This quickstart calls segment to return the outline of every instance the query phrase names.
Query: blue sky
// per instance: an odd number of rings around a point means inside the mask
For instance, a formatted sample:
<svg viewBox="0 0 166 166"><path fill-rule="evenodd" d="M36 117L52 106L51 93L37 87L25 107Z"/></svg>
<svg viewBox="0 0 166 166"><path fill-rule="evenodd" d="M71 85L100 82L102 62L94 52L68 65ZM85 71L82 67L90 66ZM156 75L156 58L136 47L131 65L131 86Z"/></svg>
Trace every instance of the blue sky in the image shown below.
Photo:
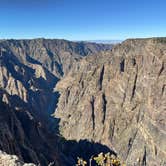
<svg viewBox="0 0 166 166"><path fill-rule="evenodd" d="M62 38L72 40L103 40L122 39L138 37L166 36L166 0L0 0L0 39L13 38L37 38L41 37L48 38Z"/></svg>

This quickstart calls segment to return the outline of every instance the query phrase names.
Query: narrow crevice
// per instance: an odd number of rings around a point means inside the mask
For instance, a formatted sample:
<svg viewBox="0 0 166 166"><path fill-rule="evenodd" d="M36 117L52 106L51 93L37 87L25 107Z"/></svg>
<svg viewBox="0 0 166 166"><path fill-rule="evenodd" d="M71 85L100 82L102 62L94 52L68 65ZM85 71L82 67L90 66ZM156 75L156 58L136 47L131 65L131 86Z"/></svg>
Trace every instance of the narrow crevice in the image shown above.
<svg viewBox="0 0 166 166"><path fill-rule="evenodd" d="M120 63L120 72L124 72L125 68L125 60L123 59Z"/></svg>
<svg viewBox="0 0 166 166"><path fill-rule="evenodd" d="M146 166L146 154L147 156L146 151L146 145L144 148L144 153L142 162L142 166Z"/></svg>
<svg viewBox="0 0 166 166"><path fill-rule="evenodd" d="M138 104L137 104L130 110L133 111L137 108Z"/></svg>
<svg viewBox="0 0 166 166"><path fill-rule="evenodd" d="M162 61L162 65L159 72L158 77L161 75L164 70L164 63Z"/></svg>
<svg viewBox="0 0 166 166"><path fill-rule="evenodd" d="M155 145L155 156L157 156L157 147Z"/></svg>
<svg viewBox="0 0 166 166"><path fill-rule="evenodd" d="M138 74L136 73L134 81L134 85L132 91L132 93L130 101L132 101L133 97L134 99L136 88L137 80Z"/></svg>
<svg viewBox="0 0 166 166"><path fill-rule="evenodd" d="M106 114L106 108L107 102L105 94L102 95L103 107L103 118L102 122L104 125Z"/></svg>
<svg viewBox="0 0 166 166"><path fill-rule="evenodd" d="M136 64L136 59L134 58L132 58L132 65L135 66Z"/></svg>
<svg viewBox="0 0 166 166"><path fill-rule="evenodd" d="M94 131L95 128L95 114L94 110L95 112L94 108L94 104L95 100L94 101L94 96L92 96L92 98L90 102L91 103L91 107L92 115L91 114L92 118L92 125Z"/></svg>
<svg viewBox="0 0 166 166"><path fill-rule="evenodd" d="M127 159L128 156L131 150L135 139L138 131L138 129L134 134L133 138L130 138L128 142L128 147L126 159Z"/></svg>
<svg viewBox="0 0 166 166"><path fill-rule="evenodd" d="M126 93L125 91L122 102L121 107L123 107L126 97Z"/></svg>
<svg viewBox="0 0 166 166"><path fill-rule="evenodd" d="M152 61L154 64L155 58L155 56L154 55Z"/></svg>
<svg viewBox="0 0 166 166"><path fill-rule="evenodd" d="M131 137L128 142L128 146L127 155L127 157L129 153L132 146L133 140Z"/></svg>
<svg viewBox="0 0 166 166"><path fill-rule="evenodd" d="M97 71L96 67L93 71L92 75L90 76L94 76L96 73L96 69Z"/></svg>
<svg viewBox="0 0 166 166"><path fill-rule="evenodd" d="M165 89L166 85L164 84L162 88L161 96L162 95L163 96Z"/></svg>
<svg viewBox="0 0 166 166"><path fill-rule="evenodd" d="M79 85L83 79L83 74L82 72L79 80Z"/></svg>
<svg viewBox="0 0 166 166"><path fill-rule="evenodd" d="M99 84L99 90L102 90L102 86L104 74L104 66L103 64L102 70L101 70L98 84Z"/></svg>
<svg viewBox="0 0 166 166"><path fill-rule="evenodd" d="M113 139L113 138L115 130L115 120L114 118L112 123L111 121L110 128L110 133L109 131L110 135L110 139L112 143Z"/></svg>
<svg viewBox="0 0 166 166"><path fill-rule="evenodd" d="M68 100L70 95L70 92L69 87L66 92L66 104L68 104Z"/></svg>

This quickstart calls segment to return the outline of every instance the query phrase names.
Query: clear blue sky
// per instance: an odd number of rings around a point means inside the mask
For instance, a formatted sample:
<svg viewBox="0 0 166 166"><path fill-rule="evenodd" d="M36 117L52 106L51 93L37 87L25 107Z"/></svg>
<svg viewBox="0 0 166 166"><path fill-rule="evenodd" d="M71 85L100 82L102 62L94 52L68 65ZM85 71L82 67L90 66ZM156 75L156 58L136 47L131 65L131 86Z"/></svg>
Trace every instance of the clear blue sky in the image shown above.
<svg viewBox="0 0 166 166"><path fill-rule="evenodd" d="M72 40L84 40L123 39L137 37L166 36L166 0L0 0L0 38L36 38L40 37L51 38L62 38Z"/></svg>

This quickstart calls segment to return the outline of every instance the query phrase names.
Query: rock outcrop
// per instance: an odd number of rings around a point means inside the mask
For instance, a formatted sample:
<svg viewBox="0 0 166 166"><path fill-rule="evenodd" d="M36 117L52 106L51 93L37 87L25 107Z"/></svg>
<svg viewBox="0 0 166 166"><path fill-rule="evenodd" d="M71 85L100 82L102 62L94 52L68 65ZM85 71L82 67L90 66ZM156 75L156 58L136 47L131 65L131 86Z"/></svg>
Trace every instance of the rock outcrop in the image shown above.
<svg viewBox="0 0 166 166"><path fill-rule="evenodd" d="M14 156L14 160L12 159L13 164L23 161L27 163L41 164L41 166L45 166L51 163L57 166L73 166L77 156L88 158L94 153L98 153L102 151L116 153L127 163L127 166L133 165L142 166L165 165L166 151L166 125L165 121L166 117L166 70L165 66L166 62L166 38L156 38L152 39L130 39L120 44L114 46L108 45L80 42L71 42L63 40L36 39L32 40L0 40L0 151L0 163L1 161L1 156L5 156L9 159L13 157L2 152L6 152L11 155L17 155L19 159ZM54 118L50 115L55 111Z"/></svg>
<svg viewBox="0 0 166 166"><path fill-rule="evenodd" d="M1 40L0 42L0 46L2 53L8 52L7 53L7 54L11 54L17 57L22 63L27 64L31 63L32 64L41 64L50 71L57 77L61 77L67 73L73 65L75 63L82 57L106 50L110 50L112 47L112 45L106 44L100 44L84 42L73 42L65 40L52 39L44 39L40 38L42 39L24 40Z"/></svg>
<svg viewBox="0 0 166 166"><path fill-rule="evenodd" d="M135 165L142 166L148 165L149 166L166 165L166 121L166 87L166 38L155 38L153 39L135 39L127 40L121 44L113 47L112 51L103 52L95 55L83 58L56 86L56 90L60 92L60 98L58 103L58 107L55 112L55 117L60 119L60 130L62 135L67 139L76 139L74 140L87 139L102 143L115 150L127 164L127 166L131 166Z"/></svg>
<svg viewBox="0 0 166 166"><path fill-rule="evenodd" d="M58 93L54 93L54 88L58 80L68 72L73 65L83 57L99 51L111 49L112 45L108 45L100 44L79 42L79 43L62 40L36 39L32 40L0 40L0 86L6 90L10 95L15 95L22 99L27 105L31 107L42 120L50 120L48 117L53 111L56 106L56 101L58 97Z"/></svg>
<svg viewBox="0 0 166 166"><path fill-rule="evenodd" d="M20 160L17 156L13 155L9 155L4 152L0 151L0 165L3 166L37 166L34 164L27 164Z"/></svg>
<svg viewBox="0 0 166 166"><path fill-rule="evenodd" d="M34 112L27 107L26 106L26 102L25 105L22 109L18 105L19 103L23 104L23 101L19 98L15 96L12 96L8 94L3 90L1 90L0 93L0 150L1 150L8 153L9 154L14 154L18 156L22 161L29 163L29 162L44 165L42 166L47 165L51 162L56 162L58 166L59 164L60 166L60 159L59 152L57 146L58 139L56 135L52 133L50 133L45 124L41 123L40 118L41 117L36 116L35 112ZM3 102L3 101L5 97L5 101L9 104L7 104ZM15 109L15 106L18 106L18 108L19 109Z"/></svg>
<svg viewBox="0 0 166 166"><path fill-rule="evenodd" d="M113 46L108 45L85 43L79 43L62 40L33 39L35 40L1 40L0 43L0 150L1 150L10 154L14 154L18 156L20 160L29 163L29 162L46 166L51 162L52 162L57 166L69 165L62 163L65 157L60 150L59 145L60 138L56 135L58 130L58 126L56 126L58 121L51 117L51 115L56 107L56 104L59 96L58 92L54 92L54 87L61 77L68 73L69 69L78 61L83 57L99 51L110 49Z"/></svg>

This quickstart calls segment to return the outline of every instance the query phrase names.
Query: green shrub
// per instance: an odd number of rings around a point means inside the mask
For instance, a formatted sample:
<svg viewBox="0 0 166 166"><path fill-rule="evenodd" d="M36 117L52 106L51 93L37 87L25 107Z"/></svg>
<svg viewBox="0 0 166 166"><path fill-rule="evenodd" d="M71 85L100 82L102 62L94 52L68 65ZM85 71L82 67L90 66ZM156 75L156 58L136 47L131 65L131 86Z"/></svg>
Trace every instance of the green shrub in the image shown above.
<svg viewBox="0 0 166 166"><path fill-rule="evenodd" d="M124 166L126 165L122 163L119 158L115 156L110 154L111 153L107 153L105 154L102 153L98 154L98 156L94 157L93 158L93 155L89 161L89 166L91 166L93 160L94 162L95 160L96 165L95 163L95 166ZM81 158L78 158L76 166L87 166L87 162Z"/></svg>

